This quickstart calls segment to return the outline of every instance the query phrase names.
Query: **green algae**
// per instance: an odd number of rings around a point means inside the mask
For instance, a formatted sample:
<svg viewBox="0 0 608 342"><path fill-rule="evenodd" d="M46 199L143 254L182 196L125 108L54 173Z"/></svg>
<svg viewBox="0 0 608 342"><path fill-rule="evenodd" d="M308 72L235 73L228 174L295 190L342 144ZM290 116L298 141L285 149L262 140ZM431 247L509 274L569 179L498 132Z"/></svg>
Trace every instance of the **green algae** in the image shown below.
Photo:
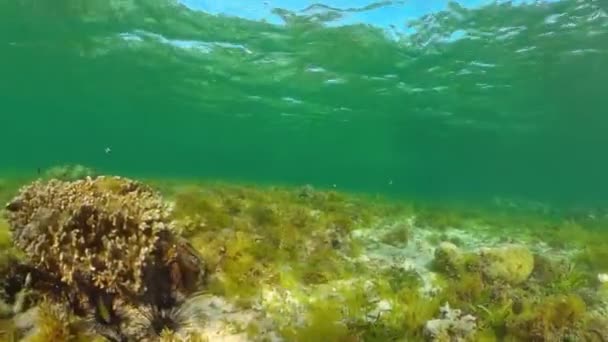
<svg viewBox="0 0 608 342"><path fill-rule="evenodd" d="M421 339L423 336L423 329L426 322L436 316L439 310L441 303L441 299L437 298L427 298L417 293L411 289L402 289L398 295L399 301L402 307L403 312L402 325L398 327L402 330L404 335L414 339Z"/></svg>
<svg viewBox="0 0 608 342"><path fill-rule="evenodd" d="M595 243L594 244L590 244L582 248L580 252L576 257L575 261L580 264L584 265L594 272L608 272L608 251L606 248L605 244Z"/></svg>
<svg viewBox="0 0 608 342"><path fill-rule="evenodd" d="M539 340L554 341L568 339L580 340L582 331L579 327L584 323L583 319L586 311L586 306L582 299L576 295L572 294L563 296L552 296L545 298L533 308L530 306L522 313L509 318L506 325L509 338L506 340Z"/></svg>
<svg viewBox="0 0 608 342"><path fill-rule="evenodd" d="M305 283L323 283L344 273L348 267L347 263L337 261L340 257L338 250L350 250L352 246L346 235L357 219L348 215L348 210L339 209L341 204L345 209L349 202L340 202L340 197L333 193L314 193L315 197L305 202L297 191L274 189L266 192L252 188L220 188L191 186L174 192L176 218L183 221L195 247L200 250L210 269L218 271L218 276L212 287L216 292L231 296L248 296L263 281L273 282L275 270L287 260L291 261L294 276ZM359 216L364 211L358 210Z"/></svg>
<svg viewBox="0 0 608 342"><path fill-rule="evenodd" d="M12 245L10 230L10 228L8 224L5 220L1 219L0 220L0 250L5 250L11 247Z"/></svg>
<svg viewBox="0 0 608 342"><path fill-rule="evenodd" d="M74 316L70 315L66 315L62 309L56 305L44 300L38 304L35 314L32 316L34 328L26 333L19 328L11 321L0 321L0 341L13 342L13 341L36 342L66 341L77 342L102 342L106 340L99 336L92 335L87 331L86 326L81 320Z"/></svg>
<svg viewBox="0 0 608 342"><path fill-rule="evenodd" d="M220 191L198 185L198 190L188 189L189 193L174 192L177 212L184 217L206 217L210 225L203 224L192 231L192 240L217 274L217 281L209 286L217 293L233 298L249 307L266 286L290 289L296 293L308 288L308 297L323 296L317 302L307 304L304 310L306 323L302 325L288 319L280 330L284 337L297 341L314 341L324 336L336 341L423 339L425 323L437 315L441 304L447 302L476 316L479 322L475 339L480 341L515 340L532 336L537 332L523 330L538 321L547 322L543 332L548 336L558 336L561 323L557 307L568 317L579 320L586 314L574 292L587 286L591 274L577 267L563 269L537 255L534 256L534 272L528 281L520 276L513 286L497 281L483 272L483 259L478 253L465 252L459 261L437 258L430 267L446 276L435 281L443 289L433 298L419 293L421 282L418 274L397 269L375 272L347 260L362 253L356 239L349 238L349 232L356 228L370 227L393 217L415 216L417 226L445 231L429 242L452 241L465 246L467 239L449 232L453 228L475 231L492 224L516 232L526 241L534 242L534 237L555 229L555 219L501 214L493 217L485 210L463 212L425 209L421 212L406 204L389 208L344 194L311 190L304 194L301 189L277 188L268 189L249 187L224 188ZM335 290L337 299L325 298L320 286L344 279L354 279L354 275L374 279L376 299L361 284ZM598 235L582 227L571 230L565 226L560 226L561 235L549 243L556 245L559 238L568 239L568 245L582 245ZM378 238L383 243L397 247L415 242L409 226L402 226ZM366 316L379 300L390 304L392 309L371 319ZM514 267L509 266L501 273L508 274L520 268L515 260ZM532 302L550 302L536 311ZM602 257L589 255L589 260L598 260ZM581 335L585 326L579 325ZM510 256L502 259L514 261Z"/></svg>
<svg viewBox="0 0 608 342"><path fill-rule="evenodd" d="M491 217L488 211L448 212L443 219L441 210L430 213L427 207L419 217L414 205L406 203L393 203L335 191L284 187L259 187L241 184L166 182L159 187L175 206L174 218L204 261L209 277L204 292L227 298L241 309L262 308L283 338L296 341L314 341L324 337L334 341L425 340L425 324L438 316L441 306L445 303L477 318L476 341L536 339L546 341L567 336L587 336L595 330L604 335L593 310L608 292L605 285L597 286L597 273L602 270L603 255L600 248L604 233L581 222L565 221L556 227L553 217L541 225L542 218L535 218L529 228L523 218ZM543 233L535 231L542 228L558 254L533 253L533 269L529 275L512 282L503 276L497 278L486 268L491 265L487 250L501 251L499 260L512 260L511 254L502 259L505 244L496 231L486 226L493 221L512 227L509 231L524 246L534 247ZM377 236L377 243L390 247L389 251L420 248L428 244L432 261L422 268L403 268L397 265L378 267L367 261L370 245L353 234L358 229ZM248 323L240 329L254 340L266 334L259 323ZM1 244L10 247L8 227L0 220ZM560 244L548 232L556 230L569 242ZM501 272L510 275L520 267L502 266ZM579 291L596 291L597 295L580 299ZM435 290L425 293L430 274ZM414 224L404 223L412 217Z"/></svg>
<svg viewBox="0 0 608 342"><path fill-rule="evenodd" d="M320 302L313 305L308 309L305 319L305 324L292 330L284 330L283 333L286 339L293 341L310 342L325 340L332 341L347 341L349 336L349 332L347 327L342 320L341 306L331 302Z"/></svg>

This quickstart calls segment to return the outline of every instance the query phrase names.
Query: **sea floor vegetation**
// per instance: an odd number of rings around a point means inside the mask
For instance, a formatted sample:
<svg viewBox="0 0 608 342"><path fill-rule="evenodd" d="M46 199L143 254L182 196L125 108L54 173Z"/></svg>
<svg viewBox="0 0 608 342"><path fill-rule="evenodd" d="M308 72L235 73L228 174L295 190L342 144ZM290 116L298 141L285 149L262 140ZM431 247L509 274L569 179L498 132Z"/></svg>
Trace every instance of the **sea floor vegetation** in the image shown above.
<svg viewBox="0 0 608 342"><path fill-rule="evenodd" d="M608 216L598 213L522 210L502 207L440 206L315 188L169 180L134 180L110 176L97 176L89 168L73 167L55 168L32 179L0 179L0 199L5 203L0 218L0 341L14 341L442 341L608 341Z"/></svg>

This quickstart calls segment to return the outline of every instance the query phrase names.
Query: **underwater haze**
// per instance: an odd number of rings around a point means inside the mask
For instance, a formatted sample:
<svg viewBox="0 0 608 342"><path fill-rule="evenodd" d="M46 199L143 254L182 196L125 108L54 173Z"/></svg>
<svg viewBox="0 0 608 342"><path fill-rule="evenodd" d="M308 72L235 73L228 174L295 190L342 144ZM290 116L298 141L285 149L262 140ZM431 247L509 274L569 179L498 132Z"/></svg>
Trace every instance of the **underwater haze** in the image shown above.
<svg viewBox="0 0 608 342"><path fill-rule="evenodd" d="M606 88L608 81L608 16L605 2L590 0L537 1L371 1L367 0L281 1L142 0L82 1L1 0L0 5L0 143L3 147L0 171L33 173L57 164L82 164L108 173L147 177L204 178L269 183L302 184L400 196L468 199L501 196L535 199L576 205L604 202L608 191L608 120Z"/></svg>
<svg viewBox="0 0 608 342"><path fill-rule="evenodd" d="M372 1L368 0L256 0L0 0L0 296L0 342L123 342L128 341L171 342L607 342L608 338L608 4L607 0L461 0Z"/></svg>

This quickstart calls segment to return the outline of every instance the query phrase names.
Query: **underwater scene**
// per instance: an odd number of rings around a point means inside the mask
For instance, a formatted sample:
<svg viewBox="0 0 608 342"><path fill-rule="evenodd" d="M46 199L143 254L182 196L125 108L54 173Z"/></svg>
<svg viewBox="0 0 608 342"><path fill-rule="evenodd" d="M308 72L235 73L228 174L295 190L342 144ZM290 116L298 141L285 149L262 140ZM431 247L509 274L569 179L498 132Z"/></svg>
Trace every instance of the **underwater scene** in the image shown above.
<svg viewBox="0 0 608 342"><path fill-rule="evenodd" d="M464 342L475 341L608 342L608 2L601 0L418 0L396 1L352 0L0 0L0 273L0 341L126 341L307 342L411 341Z"/></svg>

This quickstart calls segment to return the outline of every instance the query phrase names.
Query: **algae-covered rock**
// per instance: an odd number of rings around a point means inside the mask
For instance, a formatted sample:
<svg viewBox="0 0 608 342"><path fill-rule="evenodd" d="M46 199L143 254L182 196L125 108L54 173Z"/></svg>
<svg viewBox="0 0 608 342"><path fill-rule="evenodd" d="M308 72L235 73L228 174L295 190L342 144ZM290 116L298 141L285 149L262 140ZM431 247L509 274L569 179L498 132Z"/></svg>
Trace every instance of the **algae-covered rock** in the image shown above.
<svg viewBox="0 0 608 342"><path fill-rule="evenodd" d="M557 259L552 259L546 256L538 254L534 256L535 261L534 270L532 274L533 277L542 283L545 284L553 282L559 278L561 274L567 271L567 264L565 260Z"/></svg>
<svg viewBox="0 0 608 342"><path fill-rule="evenodd" d="M495 248L485 248L480 251L480 255L482 264L482 272L488 279L502 281L512 284L519 284L528 279L534 268L534 257L530 250L524 246L518 245L506 245L506 246Z"/></svg>
<svg viewBox="0 0 608 342"><path fill-rule="evenodd" d="M442 242L436 249L434 255L433 266L439 271L444 272L450 274L458 274L460 270L464 267L465 261L465 257L462 251L454 244L450 242Z"/></svg>
<svg viewBox="0 0 608 342"><path fill-rule="evenodd" d="M585 303L578 295L572 294L543 297L542 300L527 305L528 309L518 315L513 315L507 318L505 326L507 334L514 340L521 341L590 341L582 337L584 322L587 317L587 308Z"/></svg>
<svg viewBox="0 0 608 342"><path fill-rule="evenodd" d="M381 238L381 242L395 247L401 247L406 246L411 239L412 232L410 226L406 224L396 224L382 236Z"/></svg>

